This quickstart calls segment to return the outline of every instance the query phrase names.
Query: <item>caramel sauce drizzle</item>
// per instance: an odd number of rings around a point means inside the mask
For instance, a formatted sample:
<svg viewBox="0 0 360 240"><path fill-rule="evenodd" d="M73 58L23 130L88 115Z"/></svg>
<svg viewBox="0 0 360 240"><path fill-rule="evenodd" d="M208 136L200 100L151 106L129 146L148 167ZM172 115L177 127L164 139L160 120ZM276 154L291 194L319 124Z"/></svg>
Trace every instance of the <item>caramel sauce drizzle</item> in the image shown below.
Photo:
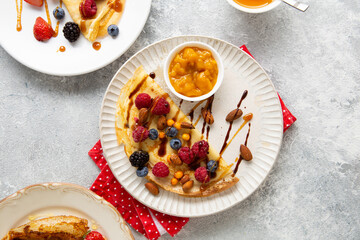
<svg viewBox="0 0 360 240"><path fill-rule="evenodd" d="M236 174L238 170L239 166L243 159L241 156L241 155L240 153L238 160L237 162L236 160L236 166L233 172L232 176L234 177ZM247 146L247 144L250 132L251 124L250 122L249 125L249 126L245 141L244 145Z"/></svg>
<svg viewBox="0 0 360 240"><path fill-rule="evenodd" d="M132 96L137 93L140 89L142 85L145 81L147 77L145 77L136 87L129 95L129 105L127 113L127 117L126 118L127 120L125 124L124 125L125 128L128 128L129 127L129 123L130 111L131 108L134 103L132 99Z"/></svg>
<svg viewBox="0 0 360 240"><path fill-rule="evenodd" d="M203 103L206 99L199 101L189 112L189 113L185 115L190 116L190 121L193 122L194 111L199 107L199 105Z"/></svg>
<svg viewBox="0 0 360 240"><path fill-rule="evenodd" d="M228 143L226 143L225 148L224 146L220 152L220 155L224 154L223 153L226 149L231 143L233 140L241 130L246 124L246 123L250 121L251 120L245 120L242 124L238 129L236 132L232 137Z"/></svg>
<svg viewBox="0 0 360 240"><path fill-rule="evenodd" d="M80 30L82 33L86 32L86 25L85 22L87 21L82 19L80 22Z"/></svg>
<svg viewBox="0 0 360 240"><path fill-rule="evenodd" d="M92 46L96 51L100 50L101 46L101 43L99 42L94 42L92 45Z"/></svg>
<svg viewBox="0 0 360 240"><path fill-rule="evenodd" d="M66 48L64 46L60 46L59 50L57 51L64 52L65 52Z"/></svg>
<svg viewBox="0 0 360 240"><path fill-rule="evenodd" d="M49 11L47 0L44 0L45 8L46 10L47 18L49 25L53 25L52 24Z"/></svg>
<svg viewBox="0 0 360 240"><path fill-rule="evenodd" d="M22 30L21 18L23 6L23 0L19 0L20 2L20 8L19 5L18 0L14 0L16 1L17 19L17 22L16 29L18 32Z"/></svg>
<svg viewBox="0 0 360 240"><path fill-rule="evenodd" d="M173 118L174 121L176 121L179 113L180 111L181 106L183 102L183 99L180 100L182 101L180 101L178 109L174 117Z"/></svg>
<svg viewBox="0 0 360 240"><path fill-rule="evenodd" d="M56 27L54 31L53 37L57 37L58 36L59 28L60 21L58 19L56 26ZM60 5L59 3L60 6L58 7L62 8L62 0L60 0Z"/></svg>
<svg viewBox="0 0 360 240"><path fill-rule="evenodd" d="M213 95L207 99L207 102L205 107L203 108L206 110L211 114L212 110L212 106L214 98L214 95ZM205 131L205 127L207 124L204 118L202 129L202 135L203 135ZM208 131L211 130L210 129L209 125L207 129ZM209 134L209 132L208 132L207 133L207 137Z"/></svg>
<svg viewBox="0 0 360 240"><path fill-rule="evenodd" d="M167 141L168 143L167 137L165 137L161 139L161 141L160 146L158 151L158 155L161 157L165 156L166 152L166 147Z"/></svg>

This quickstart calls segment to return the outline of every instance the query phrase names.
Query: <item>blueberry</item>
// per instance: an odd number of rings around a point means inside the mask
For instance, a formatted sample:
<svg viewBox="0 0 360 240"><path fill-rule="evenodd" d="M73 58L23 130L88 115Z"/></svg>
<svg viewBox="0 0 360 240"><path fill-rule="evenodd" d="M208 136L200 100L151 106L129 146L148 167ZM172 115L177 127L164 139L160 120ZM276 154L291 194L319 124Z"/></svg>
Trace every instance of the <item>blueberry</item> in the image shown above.
<svg viewBox="0 0 360 240"><path fill-rule="evenodd" d="M62 20L65 16L65 12L62 8L58 7L56 7L53 11L53 13L54 17L58 20Z"/></svg>
<svg viewBox="0 0 360 240"><path fill-rule="evenodd" d="M158 137L158 131L155 129L150 129L149 132L149 138L152 140L156 140Z"/></svg>
<svg viewBox="0 0 360 240"><path fill-rule="evenodd" d="M107 30L109 35L114 37L118 36L119 32L119 29L117 25L111 24L113 25L108 26Z"/></svg>
<svg viewBox="0 0 360 240"><path fill-rule="evenodd" d="M207 170L212 173L213 173L217 170L218 166L218 162L213 160L210 160L207 164Z"/></svg>
<svg viewBox="0 0 360 240"><path fill-rule="evenodd" d="M177 138L174 138L170 140L170 144L171 148L174 148L172 149L177 150L181 148L182 144L181 140Z"/></svg>
<svg viewBox="0 0 360 240"><path fill-rule="evenodd" d="M136 173L138 177L143 177L147 176L148 172L148 168L145 166L143 167L141 167L136 170Z"/></svg>
<svg viewBox="0 0 360 240"><path fill-rule="evenodd" d="M166 135L169 137L174 137L178 134L178 130L174 127L168 127L166 130Z"/></svg>

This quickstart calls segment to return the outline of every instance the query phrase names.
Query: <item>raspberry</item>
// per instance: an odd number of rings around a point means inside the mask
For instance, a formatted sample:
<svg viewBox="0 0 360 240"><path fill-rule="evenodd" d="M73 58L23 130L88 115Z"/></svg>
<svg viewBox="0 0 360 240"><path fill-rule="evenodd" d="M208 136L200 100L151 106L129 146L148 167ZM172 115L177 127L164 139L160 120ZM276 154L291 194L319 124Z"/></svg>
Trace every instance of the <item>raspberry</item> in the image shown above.
<svg viewBox="0 0 360 240"><path fill-rule="evenodd" d="M135 142L140 142L144 141L148 138L149 134L149 131L145 128L143 126L139 126L133 131L132 135Z"/></svg>
<svg viewBox="0 0 360 240"><path fill-rule="evenodd" d="M132 166L137 167L143 167L149 160L149 154L147 152L140 150L141 151L136 151L131 154L129 160Z"/></svg>
<svg viewBox="0 0 360 240"><path fill-rule="evenodd" d="M79 9L81 13L84 18L90 18L94 16L96 14L97 10L97 6L95 1L93 0L83 0L80 4Z"/></svg>
<svg viewBox="0 0 360 240"><path fill-rule="evenodd" d="M207 171L205 167L200 167L196 169L194 174L197 181L198 181L202 183L206 183L210 181L210 178Z"/></svg>
<svg viewBox="0 0 360 240"><path fill-rule="evenodd" d="M153 175L157 177L167 177L169 174L169 170L168 166L164 163L163 162L159 162L157 163L153 166L152 171Z"/></svg>
<svg viewBox="0 0 360 240"><path fill-rule="evenodd" d="M191 150L195 157L202 158L206 157L209 149L209 145L207 141L203 140L201 141L195 142L191 148Z"/></svg>
<svg viewBox="0 0 360 240"><path fill-rule="evenodd" d="M146 93L142 93L138 94L135 100L135 105L138 109L145 108L149 108L151 104L151 97Z"/></svg>
<svg viewBox="0 0 360 240"><path fill-rule="evenodd" d="M161 115L168 114L170 111L170 105L168 101L162 97L157 97L154 101L154 105L151 112L156 115Z"/></svg>
<svg viewBox="0 0 360 240"><path fill-rule="evenodd" d="M194 156L192 152L189 147L184 147L180 148L180 149L178 153L178 155L183 162L187 164L191 164L194 160Z"/></svg>

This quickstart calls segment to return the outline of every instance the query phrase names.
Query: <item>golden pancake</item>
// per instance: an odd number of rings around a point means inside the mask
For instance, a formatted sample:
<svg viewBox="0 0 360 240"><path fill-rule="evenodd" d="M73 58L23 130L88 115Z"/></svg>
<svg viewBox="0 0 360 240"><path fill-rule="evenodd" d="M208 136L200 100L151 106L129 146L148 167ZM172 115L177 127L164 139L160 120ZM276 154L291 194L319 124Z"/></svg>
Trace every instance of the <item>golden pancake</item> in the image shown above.
<svg viewBox="0 0 360 240"><path fill-rule="evenodd" d="M167 93L145 72L141 65L135 72L133 76L122 88L117 104L116 123L116 131L119 144L124 144L124 149L128 157L135 151L142 150L149 153L149 161L146 166L149 168L149 174L145 177L165 190L189 197L204 197L224 191L238 182L238 178L232 176L232 171L229 165L222 159L217 151L210 144L207 158L197 161L195 169L192 164L190 165L186 164L176 165L167 161L168 155L177 154L177 151L171 148L169 143L170 139L166 140L159 140L161 139L152 140L148 138L142 142L134 142L132 134L137 125L135 119L139 117L139 110L135 105L135 99L139 93L147 93L153 98L160 96L166 99L170 105L170 111L166 116L167 119L172 119L176 122L182 123L183 122L191 123L187 117L171 99ZM196 180L194 174L196 168L200 166L206 167L206 160L217 160L219 165L215 175L211 177L209 183L201 183ZM189 190L185 192L180 183L172 186L171 181L176 171L181 171L185 174L189 174L190 180L194 181L193 187ZM178 133L178 138L181 138L182 134L187 133L191 136L190 141L186 141L182 140L182 146L190 146L196 142L203 140L203 136L198 129L187 129L181 128ZM170 175L162 178L153 175L151 171L154 165L159 162L163 162L169 167ZM148 129L157 128L158 115L151 114L148 121L145 125Z"/></svg>
<svg viewBox="0 0 360 240"><path fill-rule="evenodd" d="M89 19L84 19L79 9L80 4L83 0L62 0L74 22L78 24L84 36L90 41L95 41L97 38L107 36L107 29L109 25L118 23L122 15L125 5L125 0L96 0L97 12L95 16Z"/></svg>

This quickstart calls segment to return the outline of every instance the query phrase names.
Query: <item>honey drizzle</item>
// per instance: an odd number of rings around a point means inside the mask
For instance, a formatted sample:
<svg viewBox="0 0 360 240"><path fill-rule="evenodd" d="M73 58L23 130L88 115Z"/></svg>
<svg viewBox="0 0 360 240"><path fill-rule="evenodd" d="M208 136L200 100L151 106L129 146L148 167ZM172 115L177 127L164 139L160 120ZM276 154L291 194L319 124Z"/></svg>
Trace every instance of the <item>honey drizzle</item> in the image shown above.
<svg viewBox="0 0 360 240"><path fill-rule="evenodd" d="M17 18L17 22L16 29L18 32L22 30L21 18L23 6L23 0L20 0L20 9L19 7L18 0L14 0L16 1Z"/></svg>
<svg viewBox="0 0 360 240"><path fill-rule="evenodd" d="M59 28L60 21L58 19L56 26L53 36L53 37L57 37L58 36ZM62 8L62 0L60 0L60 6L58 7Z"/></svg>

